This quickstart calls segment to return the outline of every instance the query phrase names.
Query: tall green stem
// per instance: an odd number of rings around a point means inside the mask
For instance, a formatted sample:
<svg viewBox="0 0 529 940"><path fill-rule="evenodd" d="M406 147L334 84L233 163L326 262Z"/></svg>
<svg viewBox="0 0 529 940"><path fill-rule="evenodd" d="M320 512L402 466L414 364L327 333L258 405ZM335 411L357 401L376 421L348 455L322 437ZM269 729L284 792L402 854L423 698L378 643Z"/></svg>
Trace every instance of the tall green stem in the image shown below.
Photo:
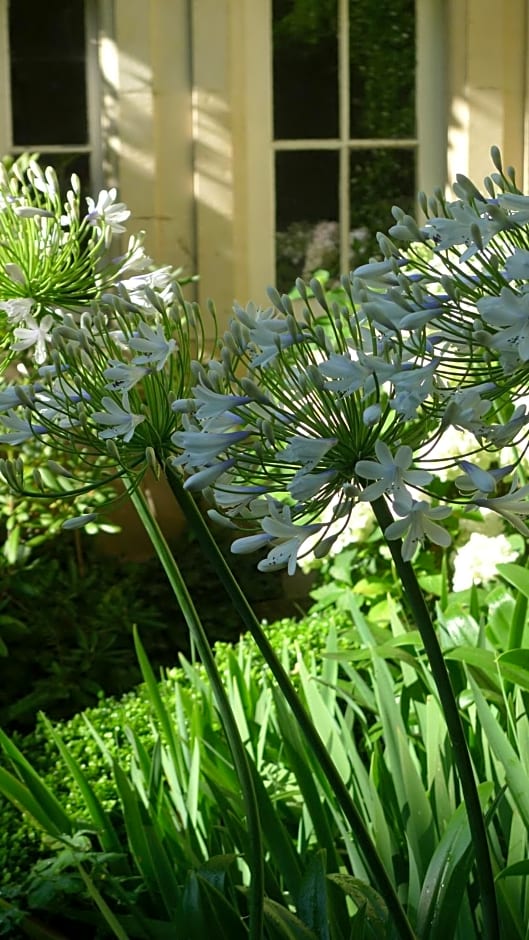
<svg viewBox="0 0 529 940"><path fill-rule="evenodd" d="M322 769L351 828L373 880L386 903L399 937L403 940L414 940L414 933L364 822L322 740L280 661L274 651L210 532L194 500L184 488L179 474L168 465L165 469L167 480L193 533L197 538L205 556L209 559L242 621L250 633L291 709L306 740Z"/></svg>
<svg viewBox="0 0 529 940"><path fill-rule="evenodd" d="M470 755L461 720L460 714L446 665L428 609L412 565L402 559L400 540L386 540L404 590L404 594L420 634L438 692L453 750L455 762L459 776L468 818L472 841L474 848L483 915L483 940L498 940L500 933L495 886L487 834ZM371 504L380 528L383 533L393 519L383 496Z"/></svg>
<svg viewBox="0 0 529 940"><path fill-rule="evenodd" d="M262 940L263 931L264 877L264 855L258 807L254 784L248 761L248 757L208 640L174 557L158 525L149 509L141 490L132 486L129 492L131 500L160 560L184 616L189 630L210 681L242 791L246 812L250 846L248 862L251 873L250 898L250 940Z"/></svg>

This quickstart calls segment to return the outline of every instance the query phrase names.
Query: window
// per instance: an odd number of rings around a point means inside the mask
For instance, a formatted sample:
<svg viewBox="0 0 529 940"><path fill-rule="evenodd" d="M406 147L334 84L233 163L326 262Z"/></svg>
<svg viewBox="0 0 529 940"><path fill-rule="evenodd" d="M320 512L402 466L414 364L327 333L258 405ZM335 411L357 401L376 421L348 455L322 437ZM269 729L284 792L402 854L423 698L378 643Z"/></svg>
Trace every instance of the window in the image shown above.
<svg viewBox="0 0 529 940"><path fill-rule="evenodd" d="M396 203L413 212L416 189L416 158L415 79L416 45L415 0L287 0L273 0L273 145L275 166L276 280L279 290L289 291L298 275L308 276L323 268L333 277L368 259L377 249L375 234L392 224L391 205Z"/></svg>
<svg viewBox="0 0 529 940"><path fill-rule="evenodd" d="M43 163L54 164L61 182L67 182L72 172L78 173L85 191L101 185L101 159L99 128L96 0L0 0L0 40L2 47L3 88L9 91L0 104L0 144L2 152L15 156L26 151L39 153Z"/></svg>

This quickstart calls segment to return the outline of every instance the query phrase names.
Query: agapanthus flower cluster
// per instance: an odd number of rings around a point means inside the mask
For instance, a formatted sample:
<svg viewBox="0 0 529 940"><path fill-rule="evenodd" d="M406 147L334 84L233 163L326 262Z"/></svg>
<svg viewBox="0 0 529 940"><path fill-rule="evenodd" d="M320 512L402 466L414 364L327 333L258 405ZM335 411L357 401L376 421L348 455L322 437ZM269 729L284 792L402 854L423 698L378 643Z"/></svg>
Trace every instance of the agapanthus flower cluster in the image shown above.
<svg viewBox="0 0 529 940"><path fill-rule="evenodd" d="M513 168L504 169L498 149L494 147L491 152L496 171L484 180L481 191L465 176L458 176L453 188L458 199L448 202L439 190L430 200L420 193L419 202L427 220L422 225L396 207L392 210L396 221L387 235L378 236L384 259L354 271L354 296L369 316L383 328L405 330L419 322L426 328L431 356L448 370L451 383L458 376L461 389L475 392L468 428L473 434L478 427L480 408L483 414L488 410L487 401L504 397L507 390L518 397L526 394L528 385L529 335L529 198L518 189ZM526 412L512 421L511 427L522 427Z"/></svg>
<svg viewBox="0 0 529 940"><path fill-rule="evenodd" d="M450 204L438 193L430 203L420 197L428 217L423 227L395 208L396 226L379 241L386 258L364 266L343 280L344 302L329 306L317 281L310 282L318 303L312 303L302 282L296 283L304 303L296 314L288 298L270 291L273 306L266 310L236 307L218 361L201 370L192 401L180 403L187 427L174 438L183 451L175 462L185 470L189 489L207 489L215 501L212 517L244 531L232 546L235 553L264 547L269 553L258 565L263 571L286 565L291 573L307 548L323 555L340 536L357 501L386 501L394 520L384 528L387 539L403 539L402 557L409 561L425 539L447 548L451 539L443 524L455 505L494 510L527 537L529 529L523 520L529 513L529 486L525 484L522 458L527 444L529 413L521 399L527 391L529 344L525 345L525 319L529 331L529 199L517 191L512 170L503 173L497 150L492 151L499 171L484 183L487 196L461 176L454 187L458 199ZM443 451L443 438L455 429L462 434L467 449L455 457ZM448 475L456 478L451 494L439 484Z"/></svg>
<svg viewBox="0 0 529 940"><path fill-rule="evenodd" d="M212 500L211 517L240 532L233 542L234 553L263 549L262 571L286 566L291 574L306 551L322 557L339 541L357 504L370 502L388 540L402 540L402 557L407 562L427 540L447 549L451 538L444 524L454 506L491 509L528 537L529 489L522 473L529 423L526 403L527 377L524 309L529 297L525 252L529 259L529 200L516 190L513 171L503 173L497 151L493 152L499 172L485 182L486 197L466 179L458 179L455 202L420 199L428 214L423 227L396 209L392 239L379 236L385 260L370 263L342 279L343 299L329 304L319 282L297 282L299 305L271 290L271 307L236 306L229 327L209 361L192 349L201 332L199 312L184 301L173 282L129 278L111 297L103 293L90 309L64 310L51 325L37 382L6 388L0 400L3 429L0 441L16 446L33 437L53 442L59 453L81 452L88 469L102 462L107 474L141 475L149 464L184 474L188 490L205 493ZM100 197L82 222L91 227L112 210L107 198ZM19 491L27 484L17 461L3 464L3 475ZM442 444L456 429L464 442L456 455Z"/></svg>
<svg viewBox="0 0 529 940"><path fill-rule="evenodd" d="M0 444L14 448L36 441L52 448L55 459L46 462L45 473L39 470L27 471L21 459L0 461L0 472L11 488L23 495L60 497L62 491L69 500L123 477L128 487L137 486L149 468L158 473L172 453L171 435L181 424L179 413L172 408L173 399L189 393L192 357L201 360L205 341L201 321L174 281L171 300L146 286L141 297L134 302L123 286L114 294L106 295L77 317L68 314L51 330L49 359L39 367L34 382L8 384L0 393ZM85 513L68 521L67 528L91 522L95 514Z"/></svg>
<svg viewBox="0 0 529 940"><path fill-rule="evenodd" d="M71 315L87 306L119 282L127 281L134 276L144 282L154 278L163 287L172 278L168 269L158 269L155 275L152 264L143 251L143 233L131 237L125 252L113 257L111 249L113 238L124 233L130 213L126 206L117 200L116 189L103 190L96 199L82 197L78 176L71 176L71 187L65 195L61 194L56 174L52 167L43 168L33 159L24 156L15 161L9 170L0 162L0 321L3 348L11 354L4 358L4 365L13 358L41 364L47 359L53 328L66 314Z"/></svg>

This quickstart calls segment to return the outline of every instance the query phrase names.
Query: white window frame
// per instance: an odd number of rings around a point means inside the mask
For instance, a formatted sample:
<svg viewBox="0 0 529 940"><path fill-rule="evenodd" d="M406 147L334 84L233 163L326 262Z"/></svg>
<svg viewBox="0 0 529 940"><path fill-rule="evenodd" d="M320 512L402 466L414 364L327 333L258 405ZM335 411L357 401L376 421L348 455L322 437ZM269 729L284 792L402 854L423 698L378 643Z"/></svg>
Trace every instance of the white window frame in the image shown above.
<svg viewBox="0 0 529 940"><path fill-rule="evenodd" d="M338 154L339 165L338 196L338 214L340 257L340 272L347 272L349 265L351 218L350 169L350 156L355 151L376 149L406 149L412 151L417 150L417 138L355 138L350 136L350 109L349 0L337 0L337 22L338 36L337 43L339 104L338 125L339 136L335 138L303 138L274 139L273 144L274 158L277 153L286 152L321 152L326 151Z"/></svg>
<svg viewBox="0 0 529 940"><path fill-rule="evenodd" d="M446 178L446 128L444 96L444 33L442 0L416 0L416 94L415 99L416 136L402 138L356 138L350 136L349 0L338 0L337 7L338 38L339 134L338 138L274 139L272 145L273 153L309 151L330 151L339 155L338 213L340 253L340 270L345 273L349 267L351 218L350 157L355 151L377 149L414 151L416 158L416 189L429 192L437 186L443 186Z"/></svg>
<svg viewBox="0 0 529 940"><path fill-rule="evenodd" d="M227 319L234 298L243 303L249 299L268 304L265 288L275 281L275 152L292 147L291 142L273 141L272 0L192 0L192 71L194 123L194 186L199 300L216 297L221 318ZM416 0L416 136L412 142L417 151L417 189L429 192L446 181L447 144L446 61L447 10L445 0ZM222 147L222 204L213 215L208 204L208 189L211 185L212 168L211 155L213 146ZM348 198L346 161L342 155L340 184L344 203ZM350 145L342 118L342 133L336 144L343 154ZM348 213L342 210L342 243L349 228ZM215 121L221 122L216 141L211 139ZM344 50L341 46L342 68L345 72ZM342 270L347 271L346 258L342 255ZM361 140L357 145L368 146L373 142ZM314 149L315 141L309 140L306 148ZM401 141L390 140L390 146L399 146ZM347 0L338 0L343 8ZM209 104L214 100L216 111Z"/></svg>

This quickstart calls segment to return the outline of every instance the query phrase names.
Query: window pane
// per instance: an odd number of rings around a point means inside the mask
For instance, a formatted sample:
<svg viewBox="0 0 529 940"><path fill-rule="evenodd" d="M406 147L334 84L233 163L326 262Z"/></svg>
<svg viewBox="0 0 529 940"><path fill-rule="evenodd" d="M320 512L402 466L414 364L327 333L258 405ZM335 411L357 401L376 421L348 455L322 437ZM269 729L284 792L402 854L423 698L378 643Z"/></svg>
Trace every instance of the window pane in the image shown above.
<svg viewBox="0 0 529 940"><path fill-rule="evenodd" d="M415 137L415 0L350 0L350 136L354 138L377 137L396 138Z"/></svg>
<svg viewBox="0 0 529 940"><path fill-rule="evenodd" d="M366 262L374 255L380 254L375 234L379 231L385 232L394 221L391 211L392 205L398 205L409 213L414 213L415 187L415 150L374 149L372 150L352 151L350 155L350 186L351 214L350 218L351 252L350 267Z"/></svg>
<svg viewBox="0 0 529 940"><path fill-rule="evenodd" d="M88 134L86 93L84 3L76 0L11 0L9 7L9 33L11 64L12 131L14 146L46 144L72 144L86 143Z"/></svg>
<svg viewBox="0 0 529 940"><path fill-rule="evenodd" d="M38 155L38 162L41 167L53 166L57 174L59 184L61 193L64 195L70 187L70 179L73 172L80 178L82 196L91 195L90 188L89 155L86 153L47 153L43 152Z"/></svg>
<svg viewBox="0 0 529 940"><path fill-rule="evenodd" d="M273 0L273 45L274 139L332 138L338 135L337 0Z"/></svg>
<svg viewBox="0 0 529 940"><path fill-rule="evenodd" d="M339 272L338 204L338 153L330 151L308 151L304 152L278 152L276 157L276 285L280 291L287 292L291 290L297 276L308 277L321 267L335 275Z"/></svg>

